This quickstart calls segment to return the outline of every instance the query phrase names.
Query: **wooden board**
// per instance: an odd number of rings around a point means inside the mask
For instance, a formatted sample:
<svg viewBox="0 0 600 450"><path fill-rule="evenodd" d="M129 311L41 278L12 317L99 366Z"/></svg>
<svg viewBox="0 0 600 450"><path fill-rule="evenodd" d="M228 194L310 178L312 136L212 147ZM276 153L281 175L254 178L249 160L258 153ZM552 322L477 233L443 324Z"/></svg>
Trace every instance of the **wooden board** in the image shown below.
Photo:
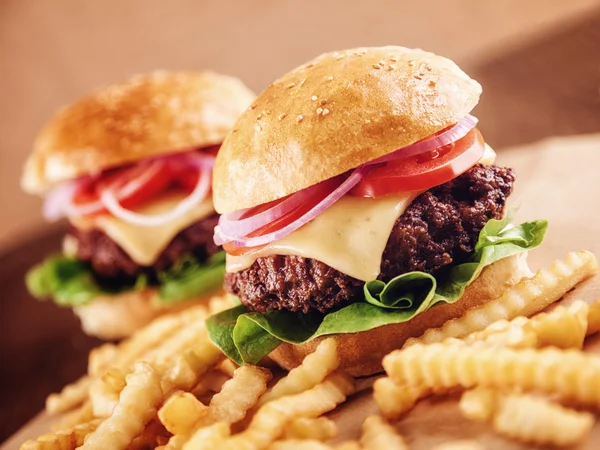
<svg viewBox="0 0 600 450"><path fill-rule="evenodd" d="M571 250L587 249L600 256L600 238L597 234L600 229L600 180L596 168L600 166L600 134L594 135L550 140L525 147L510 149L500 155L498 164L514 167L517 171L518 180L515 194L511 197L513 205L520 205L515 219L547 218L551 221L546 241L541 247L530 254L530 263L533 269L547 265L553 260L561 257ZM489 426L464 420L458 410L456 398L433 398L422 402L397 425L410 444L411 450L426 450L439 443L458 439L473 438L484 444L485 448L497 450L516 450L532 448L503 439L492 432ZM357 438L363 418L378 410L372 399L370 386L376 377L359 380L360 392L331 415L338 422L341 432L339 439ZM42 412L2 446L1 450L16 449L26 439L33 438L48 431L52 420ZM565 297L564 302L580 299L592 301L600 297L600 277L595 277L583 283ZM588 442L577 450L590 450L600 448L600 422L594 429ZM600 336L586 342L586 350L600 354Z"/></svg>

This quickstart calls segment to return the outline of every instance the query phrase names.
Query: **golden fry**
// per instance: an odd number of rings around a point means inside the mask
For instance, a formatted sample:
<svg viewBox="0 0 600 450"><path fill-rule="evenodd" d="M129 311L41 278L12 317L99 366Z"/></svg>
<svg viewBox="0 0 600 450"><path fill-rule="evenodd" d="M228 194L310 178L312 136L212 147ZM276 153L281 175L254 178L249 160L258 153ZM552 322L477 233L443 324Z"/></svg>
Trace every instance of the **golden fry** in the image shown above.
<svg viewBox="0 0 600 450"><path fill-rule="evenodd" d="M198 422L209 414L207 406L203 404L191 394L186 392L178 391L171 395L159 410L158 415L160 421L171 434L178 435L186 435L191 433Z"/></svg>
<svg viewBox="0 0 600 450"><path fill-rule="evenodd" d="M497 392L490 388L482 387L478 387L471 390L465 391L462 396L459 403L459 408L464 416L471 420L485 422L490 421L493 417L497 401Z"/></svg>
<svg viewBox="0 0 600 450"><path fill-rule="evenodd" d="M228 425L222 422L219 422L212 425L197 430L183 447L183 450L206 450L221 449L223 444L230 433L230 429Z"/></svg>
<svg viewBox="0 0 600 450"><path fill-rule="evenodd" d="M74 408L82 404L87 398L92 380L88 376L84 376L75 382L68 385L59 393L50 394L46 400L46 412L50 415L58 414Z"/></svg>
<svg viewBox="0 0 600 450"><path fill-rule="evenodd" d="M235 371L239 366L229 358L224 358L218 365L218 370L219 370L230 377L230 378L234 376L233 375Z"/></svg>
<svg viewBox="0 0 600 450"><path fill-rule="evenodd" d="M588 326L587 335L591 335L596 333L600 331L600 298L592 303L589 307L588 316Z"/></svg>
<svg viewBox="0 0 600 450"><path fill-rule="evenodd" d="M485 450L485 447L477 441L468 439L470 440L459 440L440 444L432 448L431 450Z"/></svg>
<svg viewBox="0 0 600 450"><path fill-rule="evenodd" d="M52 431L58 431L72 428L80 424L86 423L92 421L94 418L93 409L90 401L88 399L79 407L60 416L60 420L56 423L52 425Z"/></svg>
<svg viewBox="0 0 600 450"><path fill-rule="evenodd" d="M501 388L517 387L527 390L539 390L550 393L555 393L584 405L600 405L600 357L574 350L561 350L549 347L541 350L526 349L518 350L499 347L479 347L439 343L428 345L416 344L406 349L394 351L383 359L383 366L390 377L398 384L424 385L432 388L462 386L468 388L479 384Z"/></svg>
<svg viewBox="0 0 600 450"><path fill-rule="evenodd" d="M410 410L414 407L419 399L427 396L431 393L431 389L423 386L419 386L397 385L394 381L387 377L382 377L375 381L373 387L373 392L374 398L383 416L389 419L396 419Z"/></svg>
<svg viewBox="0 0 600 450"><path fill-rule="evenodd" d="M287 439L298 439L311 440L326 441L335 437L338 431L335 423L331 420L325 417L313 418L302 417L293 420L285 426L284 437Z"/></svg>
<svg viewBox="0 0 600 450"><path fill-rule="evenodd" d="M594 417L590 413L574 411L553 403L547 399L526 395L508 395L500 401L498 409L493 420L494 429L500 434L526 442L540 444L550 444L558 446L573 445L583 441L590 431L594 423Z"/></svg>
<svg viewBox="0 0 600 450"><path fill-rule="evenodd" d="M369 416L364 422L362 428L362 435L360 440L362 447L366 450L377 450L381 449L398 450L408 450L408 447L403 439L393 426L384 421L380 416Z"/></svg>
<svg viewBox="0 0 600 450"><path fill-rule="evenodd" d="M163 399L163 393L161 389L159 376L148 364L141 362L135 365L134 372L126 377L127 384L121 393L119 402L113 411L111 416L103 421L96 430L89 434L81 448L83 450L99 450L109 448L113 450L125 449L135 438L141 434L145 426L156 413L156 409Z"/></svg>
<svg viewBox="0 0 600 450"><path fill-rule="evenodd" d="M310 439L291 438L284 440L278 441L272 444L269 448L271 450L331 450L331 447L325 444L318 440Z"/></svg>
<svg viewBox="0 0 600 450"><path fill-rule="evenodd" d="M235 423L243 419L248 411L256 405L261 395L266 391L268 383L272 377L271 373L268 369L256 366L248 365L244 365L235 370L233 377L224 384L221 391L212 398L209 407L211 420L224 422L230 424Z"/></svg>
<svg viewBox="0 0 600 450"><path fill-rule="evenodd" d="M89 422L77 425L70 429L61 430L54 433L42 435L36 440L30 440L25 442L20 446L20 450L74 450L82 445L86 436L95 430L101 422L101 419L95 419Z"/></svg>
<svg viewBox="0 0 600 450"><path fill-rule="evenodd" d="M109 367L116 357L118 353L118 348L115 344L107 343L91 350L88 359L88 374L93 377L98 377L102 375L105 370Z"/></svg>
<svg viewBox="0 0 600 450"><path fill-rule="evenodd" d="M262 405L277 398L287 395L295 394L311 388L322 382L326 376L333 372L339 365L336 340L332 338L327 338L319 344L314 352L305 357L301 365L291 370L288 375L278 381L273 388L260 399L259 405Z"/></svg>
<svg viewBox="0 0 600 450"><path fill-rule="evenodd" d="M539 270L534 277L522 280L514 286L508 289L499 297L484 304L469 310L463 316L449 321L439 328L427 330L421 337L409 339L405 344L404 348L419 343L429 343L440 342L449 337L461 338L469 334L483 329L500 319L509 320L521 315L529 316L542 310L559 299L581 281L597 272L598 264L594 255L586 251L568 253L564 260L557 260L549 268Z"/></svg>
<svg viewBox="0 0 600 450"><path fill-rule="evenodd" d="M278 398L262 406L254 416L248 428L244 431L230 438L222 445L221 449L241 450L250 449L257 450L266 448L283 434L285 425L293 419L301 417L317 417L333 409L339 404L345 401L346 397L355 391L354 379L340 373L332 373L323 382L308 390L298 394Z"/></svg>

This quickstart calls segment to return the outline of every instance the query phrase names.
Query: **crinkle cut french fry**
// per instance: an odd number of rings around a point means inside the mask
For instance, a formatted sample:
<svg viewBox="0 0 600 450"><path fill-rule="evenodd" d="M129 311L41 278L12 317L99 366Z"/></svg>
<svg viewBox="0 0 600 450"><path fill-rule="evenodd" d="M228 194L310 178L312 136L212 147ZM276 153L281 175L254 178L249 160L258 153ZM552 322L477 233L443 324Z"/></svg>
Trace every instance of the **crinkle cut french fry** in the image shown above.
<svg viewBox="0 0 600 450"><path fill-rule="evenodd" d="M284 437L287 439L308 439L322 441L326 441L335 437L338 431L335 423L326 417L312 418L303 417L295 419L288 423L285 427Z"/></svg>
<svg viewBox="0 0 600 450"><path fill-rule="evenodd" d="M249 365L244 365L235 370L233 377L224 384L220 392L215 395L210 402L209 409L211 420L224 422L230 424L236 423L244 418L249 410L256 405L261 395L266 391L268 382L270 381L272 376L269 370L261 367Z"/></svg>
<svg viewBox="0 0 600 450"><path fill-rule="evenodd" d="M224 358L218 365L218 369L222 372L232 378L235 371L239 366L229 358Z"/></svg>
<svg viewBox="0 0 600 450"><path fill-rule="evenodd" d="M308 439L292 438L273 443L269 448L269 450L331 450L331 447L318 440L314 439Z"/></svg>
<svg viewBox="0 0 600 450"><path fill-rule="evenodd" d="M74 408L82 404L87 399L90 386L92 381L90 377L84 376L75 382L68 385L59 393L50 394L46 400L46 412L50 415L58 414Z"/></svg>
<svg viewBox="0 0 600 450"><path fill-rule="evenodd" d="M397 385L394 381L387 377L382 377L375 381L373 387L373 395L382 415L387 418L392 419L396 419L413 408L419 399L428 396L431 392L430 388L422 386Z"/></svg>
<svg viewBox="0 0 600 450"><path fill-rule="evenodd" d="M223 445L226 439L230 434L230 426L222 422L219 422L207 427L199 428L183 446L183 450L211 450L224 448Z"/></svg>
<svg viewBox="0 0 600 450"><path fill-rule="evenodd" d="M583 441L589 433L594 423L594 418L592 414L585 412L578 412L553 403L548 399L526 395L509 395L500 399L498 408L493 419L493 427L500 434L522 441L539 444L551 444L559 446L573 445Z"/></svg>
<svg viewBox="0 0 600 450"><path fill-rule="evenodd" d="M524 279L512 287L507 289L501 296L484 304L469 310L461 317L446 322L442 327L428 330L420 337L407 340L404 347L420 343L430 343L439 342L449 337L461 338L471 333L484 329L492 323L503 319L508 320L521 315L529 316L542 310L559 299L581 281L597 272L598 264L594 255L586 251L568 253L564 260L557 260L549 268L539 270L532 278Z"/></svg>
<svg viewBox="0 0 600 450"><path fill-rule="evenodd" d="M550 393L555 393L566 399L571 400L583 405L600 405L600 357L574 350L561 350L550 347L539 350L527 349L518 350L499 347L487 347L438 343L429 345L416 344L403 350L397 350L384 357L383 366L390 377L397 383L402 384L423 385L434 388L461 386L468 388L480 384L492 387L505 388L517 387L527 390L538 390Z"/></svg>
<svg viewBox="0 0 600 450"><path fill-rule="evenodd" d="M91 350L88 359L88 375L94 377L99 377L111 364L115 359L118 354L118 348L115 344L107 343Z"/></svg>
<svg viewBox="0 0 600 450"><path fill-rule="evenodd" d="M362 428L362 435L360 441L364 450L377 450L381 449L398 450L408 450L408 447L403 439L393 426L384 421L380 416L369 416L364 422Z"/></svg>
<svg viewBox="0 0 600 450"><path fill-rule="evenodd" d="M462 395L459 404L459 408L464 416L470 420L484 422L490 421L493 417L497 401L497 392L493 389L479 386L473 389L465 391Z"/></svg>
<svg viewBox="0 0 600 450"><path fill-rule="evenodd" d="M30 440L25 442L21 445L20 450L74 450L83 444L85 437L97 428L102 419L95 419L86 423L81 423L69 429L60 430L54 433L46 434L41 436L36 440Z"/></svg>
<svg viewBox="0 0 600 450"><path fill-rule="evenodd" d="M326 376L333 372L339 365L339 359L337 351L337 345L334 338L327 338L320 343L314 352L306 356L300 366L293 369L283 378L278 381L273 388L260 398L259 405L262 405L277 398L287 395L295 394L311 388L322 382Z"/></svg>
<svg viewBox="0 0 600 450"><path fill-rule="evenodd" d="M189 393L178 391L171 395L158 411L158 416L161 422L169 432L175 435L184 435L191 434L197 423L209 414L209 408L200 402L196 397Z"/></svg>
<svg viewBox="0 0 600 450"><path fill-rule="evenodd" d="M299 417L317 417L333 409L339 404L345 401L347 396L354 392L355 388L353 379L341 373L332 373L323 382L308 390L298 394L278 398L260 407L246 430L226 440L220 448L224 450L228 449L235 450L258 450L266 448L273 442L282 435L285 426L289 421Z"/></svg>
<svg viewBox="0 0 600 450"><path fill-rule="evenodd" d="M467 440L460 440L448 442L443 443L435 446L430 450L485 450L484 446L478 442L474 440L469 439Z"/></svg>
<svg viewBox="0 0 600 450"><path fill-rule="evenodd" d="M206 309L201 306L195 306L178 313L166 315L158 318L145 327L139 330L131 337L119 345L119 353L111 365L122 370L129 370L131 365L138 359L142 359L146 361L150 361L154 350L165 343L183 327L190 323L201 322L206 316Z"/></svg>
<svg viewBox="0 0 600 450"><path fill-rule="evenodd" d="M600 331L600 298L592 303L589 307L588 316L588 326L587 335L591 335L596 333Z"/></svg>
<svg viewBox="0 0 600 450"><path fill-rule="evenodd" d="M483 342L490 344L500 344L508 347L519 348L553 346L561 348L581 348L586 334L589 307L584 301L576 301L568 307L559 306L549 313L540 313L530 318L519 316L510 321L503 320L492 324L483 330L467 335L463 340L468 343Z"/></svg>
<svg viewBox="0 0 600 450"><path fill-rule="evenodd" d="M178 389L189 390L198 383L198 381L203 374L218 363L224 356L222 353L209 339L205 327L202 332L198 337L197 341L182 353L177 358L168 368L165 378L166 384L170 384L173 389Z"/></svg>
<svg viewBox="0 0 600 450"><path fill-rule="evenodd" d="M96 430L89 434L81 448L83 450L100 450L109 448L113 450L125 449L135 438L141 434L144 427L156 413L157 408L163 399L163 393L160 384L160 378L153 368L146 363L140 362L135 365L134 371L126 377L127 384L121 393L119 402L113 411L111 416L103 421Z"/></svg>

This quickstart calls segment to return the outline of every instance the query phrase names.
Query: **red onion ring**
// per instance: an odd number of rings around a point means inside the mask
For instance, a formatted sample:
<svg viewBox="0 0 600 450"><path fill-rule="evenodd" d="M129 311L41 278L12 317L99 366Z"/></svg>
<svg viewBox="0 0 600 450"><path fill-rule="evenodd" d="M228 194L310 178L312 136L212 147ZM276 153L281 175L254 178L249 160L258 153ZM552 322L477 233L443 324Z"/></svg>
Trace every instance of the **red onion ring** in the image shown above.
<svg viewBox="0 0 600 450"><path fill-rule="evenodd" d="M219 226L215 227L215 231L214 240L216 245L222 245L229 242L238 247L253 247L267 244L273 241L282 239L307 223L311 221L336 202L355 186L361 180L368 168L363 166L354 170L348 178L337 188L305 214L295 221L278 230L266 234L261 236L240 238L228 235L223 232Z"/></svg>
<svg viewBox="0 0 600 450"><path fill-rule="evenodd" d="M430 137L373 160L364 164L368 165L379 164L393 160L415 156L432 151L440 147L453 143L467 135L478 123L478 119L473 116L468 114L456 124L442 133Z"/></svg>
<svg viewBox="0 0 600 450"><path fill-rule="evenodd" d="M309 187L291 195L288 198L268 209L252 216L243 219L239 219L248 209L241 210L226 214L221 215L219 219L218 226L223 233L236 238L241 238L270 223L280 217L287 212L297 207L306 201L318 187L318 184Z"/></svg>
<svg viewBox="0 0 600 450"><path fill-rule="evenodd" d="M118 193L109 188L104 190L101 194L100 198L103 204L110 213L121 220L140 226L148 227L159 226L169 222L182 215L204 200L210 191L212 168L214 164L214 157L199 154L189 155L191 165L197 166L199 173L198 183L192 192L173 209L165 214L153 215L148 215L136 213L123 207L120 203L117 197Z"/></svg>

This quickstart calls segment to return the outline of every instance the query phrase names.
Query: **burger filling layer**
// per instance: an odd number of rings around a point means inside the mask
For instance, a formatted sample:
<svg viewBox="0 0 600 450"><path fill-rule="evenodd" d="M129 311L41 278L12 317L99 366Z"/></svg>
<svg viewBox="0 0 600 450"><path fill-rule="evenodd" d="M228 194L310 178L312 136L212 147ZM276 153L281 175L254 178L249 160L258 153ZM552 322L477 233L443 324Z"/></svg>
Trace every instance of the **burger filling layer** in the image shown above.
<svg viewBox="0 0 600 450"><path fill-rule="evenodd" d="M507 197L511 193L515 177L511 169L477 164L457 178L419 194L393 224L391 232L379 260L380 268L377 279L386 282L403 273L414 271L419 271L436 275L449 265L464 262L472 254L481 230L490 219L498 219L503 216ZM239 297L243 304L253 311L262 312L275 309L307 312L316 311L325 313L363 299L362 294L364 281L340 271L316 259L297 255L274 254L256 258L248 268L225 274L226 289ZM382 200L364 200L373 202Z"/></svg>

